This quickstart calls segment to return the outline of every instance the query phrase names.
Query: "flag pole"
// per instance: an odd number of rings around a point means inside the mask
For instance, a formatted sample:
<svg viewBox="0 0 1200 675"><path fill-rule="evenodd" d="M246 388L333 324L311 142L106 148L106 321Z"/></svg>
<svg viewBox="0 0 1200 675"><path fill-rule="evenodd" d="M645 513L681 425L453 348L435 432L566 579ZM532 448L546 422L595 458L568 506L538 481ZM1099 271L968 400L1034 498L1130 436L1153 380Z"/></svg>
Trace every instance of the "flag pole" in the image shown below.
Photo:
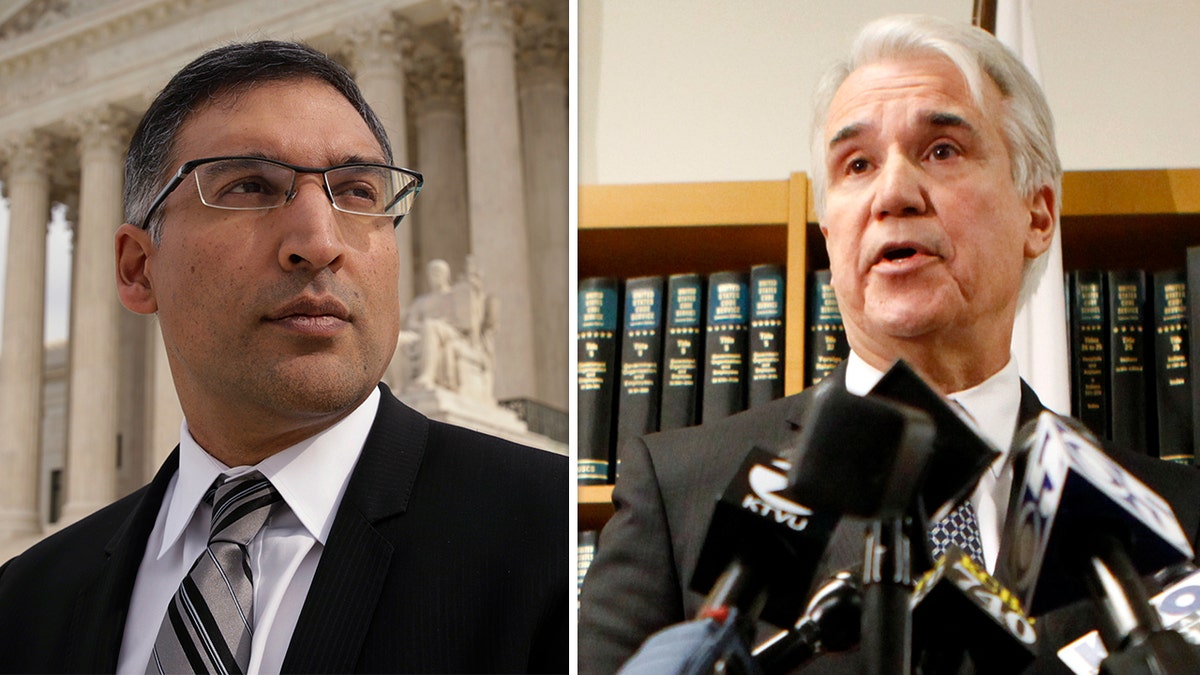
<svg viewBox="0 0 1200 675"><path fill-rule="evenodd" d="M974 0L972 24L982 28L990 33L995 34L996 27L997 5L997 0Z"/></svg>

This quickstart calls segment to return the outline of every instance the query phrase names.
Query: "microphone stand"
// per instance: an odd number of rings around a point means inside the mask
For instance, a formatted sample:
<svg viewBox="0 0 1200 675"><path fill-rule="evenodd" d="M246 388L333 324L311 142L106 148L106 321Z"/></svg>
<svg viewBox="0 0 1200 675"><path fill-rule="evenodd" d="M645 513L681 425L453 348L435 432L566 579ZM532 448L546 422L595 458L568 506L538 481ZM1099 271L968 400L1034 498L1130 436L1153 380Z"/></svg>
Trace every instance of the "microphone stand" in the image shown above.
<svg viewBox="0 0 1200 675"><path fill-rule="evenodd" d="M1110 534L1103 534L1096 537L1085 567L1086 582L1100 610L1100 634L1110 655L1101 663L1100 675L1182 675L1200 672L1200 655L1177 631L1165 629L1159 616L1150 603L1148 594L1128 554L1118 539Z"/></svg>
<svg viewBox="0 0 1200 675"><path fill-rule="evenodd" d="M866 672L870 675L907 675L911 668L911 611L909 602L912 587L910 541L905 531L903 516L885 514L871 522L866 531L864 552L863 589L863 621L861 645L865 660Z"/></svg>

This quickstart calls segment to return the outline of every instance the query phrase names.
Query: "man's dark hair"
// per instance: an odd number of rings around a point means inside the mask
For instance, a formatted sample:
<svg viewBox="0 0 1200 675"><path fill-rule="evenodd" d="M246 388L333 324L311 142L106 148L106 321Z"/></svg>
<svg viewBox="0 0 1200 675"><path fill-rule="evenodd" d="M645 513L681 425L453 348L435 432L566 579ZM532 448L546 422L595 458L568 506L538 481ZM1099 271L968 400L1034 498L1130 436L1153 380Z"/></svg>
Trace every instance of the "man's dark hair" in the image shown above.
<svg viewBox="0 0 1200 675"><path fill-rule="evenodd" d="M131 140L125 166L124 215L126 222L141 225L153 200L167 179L167 173L174 161L175 143L180 129L190 116L221 96L268 82L312 78L325 82L341 93L358 112L378 141L386 161L392 163L392 152L385 130L347 70L321 52L304 44L276 41L259 41L233 44L209 51L180 70L161 91L145 113ZM156 242L161 238L162 211L158 211L153 222L144 224Z"/></svg>

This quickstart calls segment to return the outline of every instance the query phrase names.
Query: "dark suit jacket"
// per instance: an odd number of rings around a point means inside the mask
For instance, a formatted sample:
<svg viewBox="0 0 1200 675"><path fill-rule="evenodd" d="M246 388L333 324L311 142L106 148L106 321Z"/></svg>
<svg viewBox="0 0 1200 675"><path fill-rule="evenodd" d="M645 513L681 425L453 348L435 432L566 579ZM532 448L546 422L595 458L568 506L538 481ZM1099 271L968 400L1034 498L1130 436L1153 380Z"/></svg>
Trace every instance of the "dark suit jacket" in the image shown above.
<svg viewBox="0 0 1200 675"><path fill-rule="evenodd" d="M602 533L582 591L579 624L579 664L581 673L614 673L652 632L696 616L704 596L688 589L716 501L754 445L787 457L795 446L805 412L819 387L813 388L707 425L646 436L622 447L620 475L612 496L617 510ZM1113 454L1118 461L1170 501L1186 533L1194 539L1200 524L1200 471L1141 456ZM1041 654L1035 672L1066 672L1054 653L1062 645L1090 630L1094 623L1087 606L1082 603L1038 619ZM862 561L862 521L842 520L829 545L818 580ZM856 652L819 658L803 672L862 673ZM1019 420L1029 420L1043 409L1034 392L1023 383ZM844 365L819 386L845 386ZM761 624L760 638L779 629Z"/></svg>
<svg viewBox="0 0 1200 675"><path fill-rule="evenodd" d="M568 555L568 459L428 419L398 402L383 385L380 407L338 511L286 656L285 672L566 672L568 657L569 566ZM132 587L167 484L177 468L177 449L148 486L45 540L0 568L0 672L112 672L116 667Z"/></svg>

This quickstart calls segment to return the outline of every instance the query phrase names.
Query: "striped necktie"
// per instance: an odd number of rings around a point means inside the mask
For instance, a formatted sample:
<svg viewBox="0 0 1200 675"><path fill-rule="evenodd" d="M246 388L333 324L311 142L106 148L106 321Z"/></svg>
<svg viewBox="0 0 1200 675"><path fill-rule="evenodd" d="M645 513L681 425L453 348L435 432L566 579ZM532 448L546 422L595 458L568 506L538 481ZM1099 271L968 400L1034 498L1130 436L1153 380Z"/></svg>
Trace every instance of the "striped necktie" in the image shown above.
<svg viewBox="0 0 1200 675"><path fill-rule="evenodd" d="M246 549L248 543L263 526L273 504L282 498L267 479L256 471L215 484L205 498L214 502L208 546L193 565L168 606L147 666L147 673L244 673L248 667L253 626L253 580Z"/></svg>

